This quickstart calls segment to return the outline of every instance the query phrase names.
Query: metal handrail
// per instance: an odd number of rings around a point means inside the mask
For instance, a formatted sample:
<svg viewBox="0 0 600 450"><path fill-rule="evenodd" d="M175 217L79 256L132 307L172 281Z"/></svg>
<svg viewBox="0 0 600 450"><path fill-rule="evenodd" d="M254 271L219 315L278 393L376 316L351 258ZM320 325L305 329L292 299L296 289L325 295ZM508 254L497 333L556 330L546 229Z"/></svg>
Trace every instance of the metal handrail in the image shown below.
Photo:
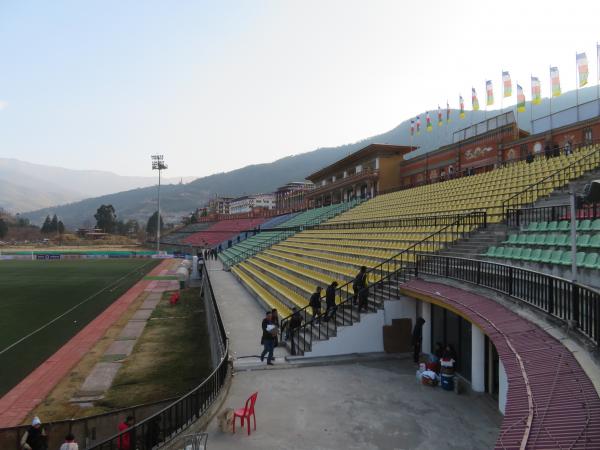
<svg viewBox="0 0 600 450"><path fill-rule="evenodd" d="M588 166L588 170L598 167L600 160L598 157L600 156L600 147L595 147L597 148L584 155L570 164L556 171L542 179L536 182L531 184L519 192L502 202L502 208L505 218L507 218L509 209L516 209L521 207L526 204L531 203L529 195L540 190L540 186L546 187L545 186L547 182L558 177L561 181L570 180L569 174L573 168L580 165L585 160L596 158L595 166ZM514 200L518 198L520 199L526 193L528 197L522 201Z"/></svg>
<svg viewBox="0 0 600 450"><path fill-rule="evenodd" d="M427 274L460 280L497 291L524 302L533 307L542 311L559 320L569 328L577 331L583 338L597 349L600 344L600 290L548 274L513 266L480 260L438 255L421 254L416 254L415 275Z"/></svg>
<svg viewBox="0 0 600 450"><path fill-rule="evenodd" d="M449 241L440 239L442 235L446 236L449 230L455 237L468 235L475 230L466 231L462 230L458 231L460 227L467 225L487 226L487 213L483 211L475 211L464 214L452 223L447 225L381 263L367 270L367 275L379 272L379 277L374 284L363 289L359 292L349 293L354 280L352 280L336 288L336 299L340 299L337 304L336 311L337 318L330 323L323 323L323 317L314 317L308 313L309 304L296 312L301 317L303 324L291 333L291 338L294 342L294 347L303 352L311 345L313 336L319 339L328 337L337 331L337 326L350 325L354 322L353 313L356 308L356 301L364 291L383 291L386 287L385 282L395 278L404 277L404 273L415 254L419 251L423 251L423 246L428 247L435 251ZM290 331L289 324L292 314L281 320L281 337L283 340ZM454 234L454 227L458 230ZM322 295L321 300L326 297Z"/></svg>
<svg viewBox="0 0 600 450"><path fill-rule="evenodd" d="M201 417L207 412L219 395L229 375L229 342L205 265L202 264L202 291L210 296L219 332L219 348L221 352L221 358L217 366L202 383L183 396L161 410L124 431L116 434L88 448L88 450L115 450L119 448L119 442L127 434L131 443L131 448L152 448L158 444L164 443L170 440Z"/></svg>

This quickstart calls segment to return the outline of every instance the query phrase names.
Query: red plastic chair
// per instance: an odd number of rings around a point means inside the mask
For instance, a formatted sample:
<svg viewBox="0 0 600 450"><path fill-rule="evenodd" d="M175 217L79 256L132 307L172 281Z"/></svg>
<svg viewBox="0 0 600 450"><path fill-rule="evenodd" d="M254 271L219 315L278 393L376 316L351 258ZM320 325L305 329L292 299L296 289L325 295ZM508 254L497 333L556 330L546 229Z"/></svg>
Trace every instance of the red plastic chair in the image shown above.
<svg viewBox="0 0 600 450"><path fill-rule="evenodd" d="M254 429L256 432L256 420L254 407L257 398L258 392L255 392L248 398L245 404L244 408L241 408L234 411L233 426L233 433L235 433L235 429L236 417L240 417L240 425L243 429L245 419L247 422L248 435L252 434L251 433L250 426L250 417L254 417Z"/></svg>

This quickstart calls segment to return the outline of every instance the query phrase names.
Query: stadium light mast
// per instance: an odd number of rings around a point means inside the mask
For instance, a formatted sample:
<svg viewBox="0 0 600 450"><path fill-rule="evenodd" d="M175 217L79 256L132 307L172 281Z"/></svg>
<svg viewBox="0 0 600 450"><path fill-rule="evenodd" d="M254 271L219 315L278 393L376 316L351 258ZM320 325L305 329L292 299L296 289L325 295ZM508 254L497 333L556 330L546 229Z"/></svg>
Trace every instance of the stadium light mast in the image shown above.
<svg viewBox="0 0 600 450"><path fill-rule="evenodd" d="M157 215L156 245L157 253L161 252L160 251L160 195L161 175L161 171L167 169L168 167L164 162L164 155L152 155L152 170L158 170L159 174L158 182Z"/></svg>

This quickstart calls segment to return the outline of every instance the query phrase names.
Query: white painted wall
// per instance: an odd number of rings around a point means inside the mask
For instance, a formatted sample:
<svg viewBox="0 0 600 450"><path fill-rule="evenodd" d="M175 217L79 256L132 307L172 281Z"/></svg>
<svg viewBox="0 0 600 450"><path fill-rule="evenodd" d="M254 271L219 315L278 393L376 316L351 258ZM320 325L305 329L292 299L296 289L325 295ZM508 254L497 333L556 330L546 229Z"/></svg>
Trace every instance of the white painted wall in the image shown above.
<svg viewBox="0 0 600 450"><path fill-rule="evenodd" d="M385 325L392 325L392 319L409 318L412 320L413 327L416 319L416 308L417 300L407 297L402 296L400 300L384 301Z"/></svg>
<svg viewBox="0 0 600 450"><path fill-rule="evenodd" d="M471 366L472 370L471 377L471 386L473 391L478 392L485 392L485 336L481 329L471 323L472 330L471 331L472 340L471 345L471 359L472 357Z"/></svg>
<svg viewBox="0 0 600 450"><path fill-rule="evenodd" d="M350 326L342 327L338 327L336 336L327 340L321 341L313 341L312 351L304 353L305 357L327 356L360 353L383 352L383 333L382 328L384 324L384 311L380 310L374 314L363 314L360 321Z"/></svg>
<svg viewBox="0 0 600 450"><path fill-rule="evenodd" d="M499 366L499 391L498 400L499 408L500 412L504 415L506 406L508 389L508 384L507 375L503 364L500 359Z"/></svg>

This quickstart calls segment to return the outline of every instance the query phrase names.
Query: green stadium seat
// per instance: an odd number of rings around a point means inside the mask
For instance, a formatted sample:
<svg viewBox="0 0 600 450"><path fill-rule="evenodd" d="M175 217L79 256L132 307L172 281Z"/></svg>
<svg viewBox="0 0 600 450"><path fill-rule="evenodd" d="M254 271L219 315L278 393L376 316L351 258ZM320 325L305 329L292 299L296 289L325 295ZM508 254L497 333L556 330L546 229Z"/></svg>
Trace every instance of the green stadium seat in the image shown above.
<svg viewBox="0 0 600 450"><path fill-rule="evenodd" d="M560 260L558 263L558 264L565 265L571 265L572 261L571 253L570 251L566 251L562 253Z"/></svg>
<svg viewBox="0 0 600 450"><path fill-rule="evenodd" d="M519 257L515 259L518 259L528 261L530 260L531 252L532 254L532 249L530 248L524 248L521 253Z"/></svg>
<svg viewBox="0 0 600 450"><path fill-rule="evenodd" d="M507 240L503 241L503 243L508 244L516 244L518 236L517 234L511 234Z"/></svg>
<svg viewBox="0 0 600 450"><path fill-rule="evenodd" d="M519 234L516 243L514 244L519 245L526 245L527 243L527 237L530 235L526 234Z"/></svg>
<svg viewBox="0 0 600 450"><path fill-rule="evenodd" d="M523 248L521 247L514 247L513 249L512 247L512 252L508 258L513 259L520 259L521 254L523 250ZM506 255L505 253L505 257L507 257Z"/></svg>
<svg viewBox="0 0 600 450"><path fill-rule="evenodd" d="M493 257L494 257L495 251L496 251L496 247L494 246L490 246L487 251L486 253L482 254L482 256Z"/></svg>
<svg viewBox="0 0 600 450"><path fill-rule="evenodd" d="M560 221L557 231L568 231L570 228L570 222L566 220L562 220L564 221Z"/></svg>
<svg viewBox="0 0 600 450"><path fill-rule="evenodd" d="M535 245L536 239L539 235L537 234L527 234L526 237L526 245L533 246L531 245Z"/></svg>
<svg viewBox="0 0 600 450"><path fill-rule="evenodd" d="M504 249L504 253L502 257L506 259L511 259L513 253L516 248L517 247L507 247Z"/></svg>
<svg viewBox="0 0 600 450"><path fill-rule="evenodd" d="M561 259L563 252L562 250L553 250L550 257L548 262L552 264L559 264L561 261Z"/></svg>
<svg viewBox="0 0 600 450"><path fill-rule="evenodd" d="M543 222L539 222L537 231L539 232L543 232L548 231L548 222L544 221Z"/></svg>
<svg viewBox="0 0 600 450"><path fill-rule="evenodd" d="M538 248L539 249L533 249L533 250L530 255L528 260L530 261L537 262L541 262L541 258L543 250Z"/></svg>
<svg viewBox="0 0 600 450"><path fill-rule="evenodd" d="M577 247L587 248L591 246L589 244L591 236L587 234L584 235L579 235L577 238L576 243Z"/></svg>
<svg viewBox="0 0 600 450"><path fill-rule="evenodd" d="M500 246L502 247L497 247L494 254L494 257L499 258L503 258L504 256L505 247Z"/></svg>
<svg viewBox="0 0 600 450"><path fill-rule="evenodd" d="M556 244L557 236L555 235L545 235L546 237L544 243L544 245L549 246L555 246Z"/></svg>
<svg viewBox="0 0 600 450"><path fill-rule="evenodd" d="M600 233L597 233L591 237L589 245L590 248L600 248Z"/></svg>
<svg viewBox="0 0 600 450"><path fill-rule="evenodd" d="M593 269L597 268L598 264L598 260L599 256L598 253L587 253L586 256L582 266L589 269Z"/></svg>
<svg viewBox="0 0 600 450"><path fill-rule="evenodd" d="M540 256L539 261L539 262L544 263L550 263L551 258L552 254L553 251L549 249L545 249L547 250L543 250Z"/></svg>
<svg viewBox="0 0 600 450"><path fill-rule="evenodd" d="M556 221L552 221L548 223L547 231L553 232L558 230L558 222Z"/></svg>
<svg viewBox="0 0 600 450"><path fill-rule="evenodd" d="M529 225L522 231L530 232L534 232L538 231L539 223L537 222L530 222Z"/></svg>
<svg viewBox="0 0 600 450"><path fill-rule="evenodd" d="M577 227L577 231L591 231L591 221L590 219L581 220Z"/></svg>
<svg viewBox="0 0 600 450"><path fill-rule="evenodd" d="M584 266L583 265L586 255L586 253L584 252L577 252L576 255L576 263L578 267Z"/></svg>
<svg viewBox="0 0 600 450"><path fill-rule="evenodd" d="M593 231L600 231L600 218L594 220L593 221L590 228Z"/></svg>
<svg viewBox="0 0 600 450"><path fill-rule="evenodd" d="M570 246L570 235L568 234L564 234L564 233L557 236L554 246L562 247L569 246Z"/></svg>
<svg viewBox="0 0 600 450"><path fill-rule="evenodd" d="M535 236L535 240L533 244L533 245L540 246L545 245L545 242L547 235L543 233L539 234L536 234Z"/></svg>

